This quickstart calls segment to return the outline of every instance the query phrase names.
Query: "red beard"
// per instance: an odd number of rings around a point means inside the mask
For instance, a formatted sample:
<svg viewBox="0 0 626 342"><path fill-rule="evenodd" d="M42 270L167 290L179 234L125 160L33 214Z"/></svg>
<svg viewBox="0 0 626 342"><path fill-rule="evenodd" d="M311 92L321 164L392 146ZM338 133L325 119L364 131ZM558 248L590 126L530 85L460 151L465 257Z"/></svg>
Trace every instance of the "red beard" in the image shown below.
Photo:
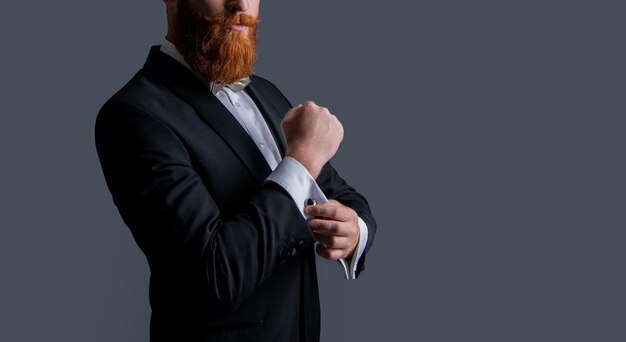
<svg viewBox="0 0 626 342"><path fill-rule="evenodd" d="M252 74L256 58L256 39L258 24L258 19L242 13L238 13L231 15L221 15L206 17L190 7L187 1L179 1L176 34L174 43L192 69L210 81L222 83L230 83ZM243 32L231 30L230 25L247 25L249 30Z"/></svg>

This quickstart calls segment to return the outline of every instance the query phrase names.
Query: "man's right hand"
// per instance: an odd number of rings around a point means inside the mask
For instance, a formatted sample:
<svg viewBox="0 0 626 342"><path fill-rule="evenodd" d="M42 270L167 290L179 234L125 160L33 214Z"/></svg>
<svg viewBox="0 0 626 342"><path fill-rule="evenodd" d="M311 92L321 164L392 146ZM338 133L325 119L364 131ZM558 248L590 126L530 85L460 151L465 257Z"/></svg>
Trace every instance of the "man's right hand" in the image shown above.
<svg viewBox="0 0 626 342"><path fill-rule="evenodd" d="M314 179L317 178L323 166L336 152L343 138L344 131L342 126L337 117L330 113L327 108L319 106L310 100L289 110L282 121L281 126L287 145L286 155L298 160L309 172Z"/></svg>

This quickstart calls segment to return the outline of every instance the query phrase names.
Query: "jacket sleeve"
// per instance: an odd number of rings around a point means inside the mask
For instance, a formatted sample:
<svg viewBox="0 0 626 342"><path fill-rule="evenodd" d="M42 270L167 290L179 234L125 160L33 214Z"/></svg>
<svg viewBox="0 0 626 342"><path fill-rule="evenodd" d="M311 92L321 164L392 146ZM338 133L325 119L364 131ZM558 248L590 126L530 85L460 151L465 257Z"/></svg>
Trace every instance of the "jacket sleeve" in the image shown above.
<svg viewBox="0 0 626 342"><path fill-rule="evenodd" d="M138 244L150 262L162 263L168 258L183 260L202 276L211 295L220 303L230 308L238 307L282 263L298 250L314 243L315 239L298 208L285 190L271 182L266 182L240 212L224 217L194 168L183 143L167 125L139 105L118 101L108 101L97 116L95 127L95 143L105 178L115 204Z"/></svg>

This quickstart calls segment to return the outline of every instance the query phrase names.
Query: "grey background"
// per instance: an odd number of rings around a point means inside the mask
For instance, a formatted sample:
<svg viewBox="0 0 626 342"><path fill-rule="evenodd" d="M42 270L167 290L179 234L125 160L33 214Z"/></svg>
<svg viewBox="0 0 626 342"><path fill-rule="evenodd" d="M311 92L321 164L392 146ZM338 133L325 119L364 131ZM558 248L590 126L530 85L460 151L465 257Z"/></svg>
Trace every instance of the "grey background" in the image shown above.
<svg viewBox="0 0 626 342"><path fill-rule="evenodd" d="M346 137L333 162L344 177L368 197L380 229L361 279L345 282L338 264L319 259L323 341L626 341L624 178L625 81L624 6L621 1L410 1L262 1L260 51L257 73L274 81L294 103L312 99L330 108L344 122ZM0 12L1 58L0 148L2 159L0 183L0 341L147 341L149 312L147 297L148 265L118 215L104 182L94 146L93 125L98 108L142 66L150 46L159 43L165 32L164 5L157 0L67 1L59 2L9 1Z"/></svg>

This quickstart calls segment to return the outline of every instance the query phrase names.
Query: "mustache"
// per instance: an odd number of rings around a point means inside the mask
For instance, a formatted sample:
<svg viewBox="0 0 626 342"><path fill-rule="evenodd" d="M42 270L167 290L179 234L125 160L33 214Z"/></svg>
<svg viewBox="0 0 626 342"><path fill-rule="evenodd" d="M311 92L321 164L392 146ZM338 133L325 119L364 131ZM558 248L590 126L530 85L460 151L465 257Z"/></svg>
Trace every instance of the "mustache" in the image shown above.
<svg viewBox="0 0 626 342"><path fill-rule="evenodd" d="M202 16L203 21L207 22L208 24L215 25L221 25L225 26L236 25L255 26L259 24L259 19L244 13L235 13L233 14L223 14L211 16Z"/></svg>

